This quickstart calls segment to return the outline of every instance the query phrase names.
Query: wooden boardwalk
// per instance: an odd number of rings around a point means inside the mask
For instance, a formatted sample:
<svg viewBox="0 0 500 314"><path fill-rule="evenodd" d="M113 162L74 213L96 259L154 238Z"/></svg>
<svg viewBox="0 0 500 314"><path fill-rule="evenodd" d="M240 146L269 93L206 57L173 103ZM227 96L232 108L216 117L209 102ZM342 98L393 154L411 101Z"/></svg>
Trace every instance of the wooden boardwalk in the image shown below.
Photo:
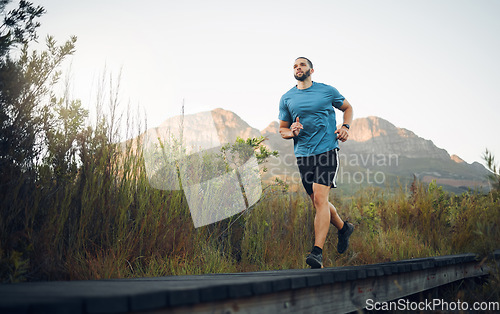
<svg viewBox="0 0 500 314"><path fill-rule="evenodd" d="M300 313L304 312L319 313L342 313L355 311L366 307L368 299L380 302L393 300L438 287L442 285L467 278L488 275L488 269L477 260L475 254L461 254L457 255L415 259L371 265L317 269L284 270L242 273L177 276L150 278L84 281L54 282L37 282L0 285L0 313L187 313ZM491 255L499 261L500 250Z"/></svg>

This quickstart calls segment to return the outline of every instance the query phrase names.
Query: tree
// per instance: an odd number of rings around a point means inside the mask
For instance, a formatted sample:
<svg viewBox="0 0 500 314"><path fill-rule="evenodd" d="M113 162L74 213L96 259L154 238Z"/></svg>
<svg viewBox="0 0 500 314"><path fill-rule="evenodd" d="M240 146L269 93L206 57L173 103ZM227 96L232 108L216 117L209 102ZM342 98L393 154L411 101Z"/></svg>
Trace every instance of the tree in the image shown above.
<svg viewBox="0 0 500 314"><path fill-rule="evenodd" d="M46 129L48 150L45 164L52 168L56 179L68 177L70 178L76 174L78 166L80 160L78 154L79 148L78 137L82 135L85 119L88 115L88 111L82 108L81 100L70 100L67 94L64 98L51 98L51 106L55 112L50 116L54 118L54 123Z"/></svg>
<svg viewBox="0 0 500 314"><path fill-rule="evenodd" d="M21 65L10 57L9 52L12 48L20 44L27 46L29 42L37 39L36 30L40 24L34 20L44 14L44 9L40 7L35 7L29 2L20 0L19 7L5 14L3 22L0 27L0 154L0 176L8 180L1 183L9 182L9 178L18 174L15 170L26 169L29 162L33 157L35 132L34 127L38 124L27 104L28 99L22 99L22 94L28 84ZM3 15L6 6L11 0L0 0L0 11Z"/></svg>
<svg viewBox="0 0 500 314"><path fill-rule="evenodd" d="M0 58L4 57L12 47L18 44L23 45L37 39L36 29L40 26L40 23L34 20L45 13L45 9L40 6L35 7L33 4L25 0L21 0L19 4L19 8L10 11L5 15L3 23L0 26ZM0 0L0 13L4 13L5 8L12 0Z"/></svg>
<svg viewBox="0 0 500 314"><path fill-rule="evenodd" d="M51 120L50 108L47 104L52 86L58 82L60 73L57 69L65 58L74 52L76 37L73 37L60 47L51 36L46 38L47 50L42 52L29 52L29 43L37 38L36 29L40 24L34 20L46 11L41 7L34 7L30 2L20 1L19 8L8 12L0 29L0 83L0 143L0 175L2 179L1 185L8 184L12 178L16 178L22 173L27 175L32 171L42 152L46 150L46 142L47 130L54 124ZM21 55L16 59L12 58L9 51L18 44L22 44ZM9 1L1 0L0 8L3 12L6 5Z"/></svg>
<svg viewBox="0 0 500 314"><path fill-rule="evenodd" d="M41 6L36 7L28 1L20 1L18 8L5 13L5 7L11 0L0 0L0 14L4 17L0 29L0 211L0 278L10 277L10 281L22 280L23 273L29 264L29 256L33 249L33 242L30 236L34 233L35 225L43 220L44 212L40 203L40 190L47 191L37 185L40 178L40 164L49 158L49 178L58 166L62 173L69 170L74 140L74 133L79 131L80 117L85 116L78 102L65 102L58 100L53 94L53 88L60 78L59 68L66 57L74 53L75 49L76 37L72 37L62 45L58 45L52 37L46 37L46 51L30 51L29 44L37 39L36 31L40 24L35 20L46 12ZM16 265L25 265L22 272ZM61 140L61 134L67 137ZM20 49L13 52L18 46Z"/></svg>

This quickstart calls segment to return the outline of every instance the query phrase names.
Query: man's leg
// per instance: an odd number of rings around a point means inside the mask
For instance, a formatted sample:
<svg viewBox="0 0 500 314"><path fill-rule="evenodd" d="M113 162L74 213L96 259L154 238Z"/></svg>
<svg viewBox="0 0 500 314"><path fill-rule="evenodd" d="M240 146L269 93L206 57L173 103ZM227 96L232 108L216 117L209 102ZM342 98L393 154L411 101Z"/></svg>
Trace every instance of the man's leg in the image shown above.
<svg viewBox="0 0 500 314"><path fill-rule="evenodd" d="M315 237L315 241L313 249L306 259L306 263L313 268L323 268L322 257L322 249L326 240L330 224L331 215L328 200L328 196L330 188L329 186L313 183L312 187L313 191L311 195L316 212L314 221Z"/></svg>
<svg viewBox="0 0 500 314"><path fill-rule="evenodd" d="M330 187L325 185L314 183L313 186L313 193L311 197L313 198L313 202L316 212L314 223L315 233L315 246L316 246L322 249L326 240L330 224L331 219L331 215L330 204L328 201Z"/></svg>
<svg viewBox="0 0 500 314"><path fill-rule="evenodd" d="M337 246L337 250L340 254L344 253L347 249L349 245L349 238L354 230L354 226L348 222L347 224L340 218L334 205L328 202L328 206L330 215L330 219L329 223L333 224L338 230L339 241ZM315 230L316 238L315 246L322 248L326 239L326 234L321 246L318 245L318 230L316 224L316 219L318 219L318 211L316 207ZM310 196L313 201L314 206L316 206L315 201L317 199L314 192ZM319 231L319 236L322 237L322 231ZM328 232L328 227L325 231ZM320 186L322 185L316 184ZM314 190L314 184L313 187Z"/></svg>
<svg viewBox="0 0 500 314"><path fill-rule="evenodd" d="M340 218L336 209L332 203L328 202L329 206L330 214L330 223L335 226L338 230L341 230L342 229L344 225L344 221ZM312 201L314 206L314 193L310 195Z"/></svg>
<svg viewBox="0 0 500 314"><path fill-rule="evenodd" d="M341 230L342 229L344 225L344 221L340 218L336 209L333 204L329 202L329 207L331 215L331 217L330 222L339 230Z"/></svg>

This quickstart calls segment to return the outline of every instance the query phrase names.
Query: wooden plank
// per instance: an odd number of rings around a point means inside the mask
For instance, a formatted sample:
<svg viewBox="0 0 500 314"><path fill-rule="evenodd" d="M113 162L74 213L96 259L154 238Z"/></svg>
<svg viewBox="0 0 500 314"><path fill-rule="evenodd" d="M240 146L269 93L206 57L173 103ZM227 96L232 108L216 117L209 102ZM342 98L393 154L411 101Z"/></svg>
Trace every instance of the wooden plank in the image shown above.
<svg viewBox="0 0 500 314"><path fill-rule="evenodd" d="M487 269L478 265L478 263L468 263L451 265L440 268L432 268L386 276L376 276L360 279L294 290L290 290L250 297L219 302L203 303L195 305L164 309L151 312L156 314L167 313L183 314L188 313L268 313L302 313L306 312L321 313L341 313L358 311L366 307L368 299L382 302L394 300L459 280L471 277L482 276L487 273Z"/></svg>
<svg viewBox="0 0 500 314"><path fill-rule="evenodd" d="M309 310L335 312L353 311L366 305L367 297L381 302L396 299L465 278L485 275L488 270L477 262L474 254L462 254L450 256L417 259L369 265L320 269L316 270L304 269L227 274L214 274L194 276L178 276L113 280L61 282L40 282L0 285L0 313L104 313L145 312L158 313L175 311L180 313L213 309L232 312L235 308L249 312L262 312L264 307L271 311L299 312Z"/></svg>

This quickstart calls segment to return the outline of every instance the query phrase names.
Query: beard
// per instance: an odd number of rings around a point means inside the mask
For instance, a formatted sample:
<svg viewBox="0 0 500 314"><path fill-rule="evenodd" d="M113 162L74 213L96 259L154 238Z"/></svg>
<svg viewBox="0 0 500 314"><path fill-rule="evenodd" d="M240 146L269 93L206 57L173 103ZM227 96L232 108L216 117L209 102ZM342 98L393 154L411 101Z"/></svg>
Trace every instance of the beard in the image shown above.
<svg viewBox="0 0 500 314"><path fill-rule="evenodd" d="M299 81L303 81L307 79L310 75L310 68L309 70L305 72L304 71L302 76L298 76L294 74L295 79Z"/></svg>

